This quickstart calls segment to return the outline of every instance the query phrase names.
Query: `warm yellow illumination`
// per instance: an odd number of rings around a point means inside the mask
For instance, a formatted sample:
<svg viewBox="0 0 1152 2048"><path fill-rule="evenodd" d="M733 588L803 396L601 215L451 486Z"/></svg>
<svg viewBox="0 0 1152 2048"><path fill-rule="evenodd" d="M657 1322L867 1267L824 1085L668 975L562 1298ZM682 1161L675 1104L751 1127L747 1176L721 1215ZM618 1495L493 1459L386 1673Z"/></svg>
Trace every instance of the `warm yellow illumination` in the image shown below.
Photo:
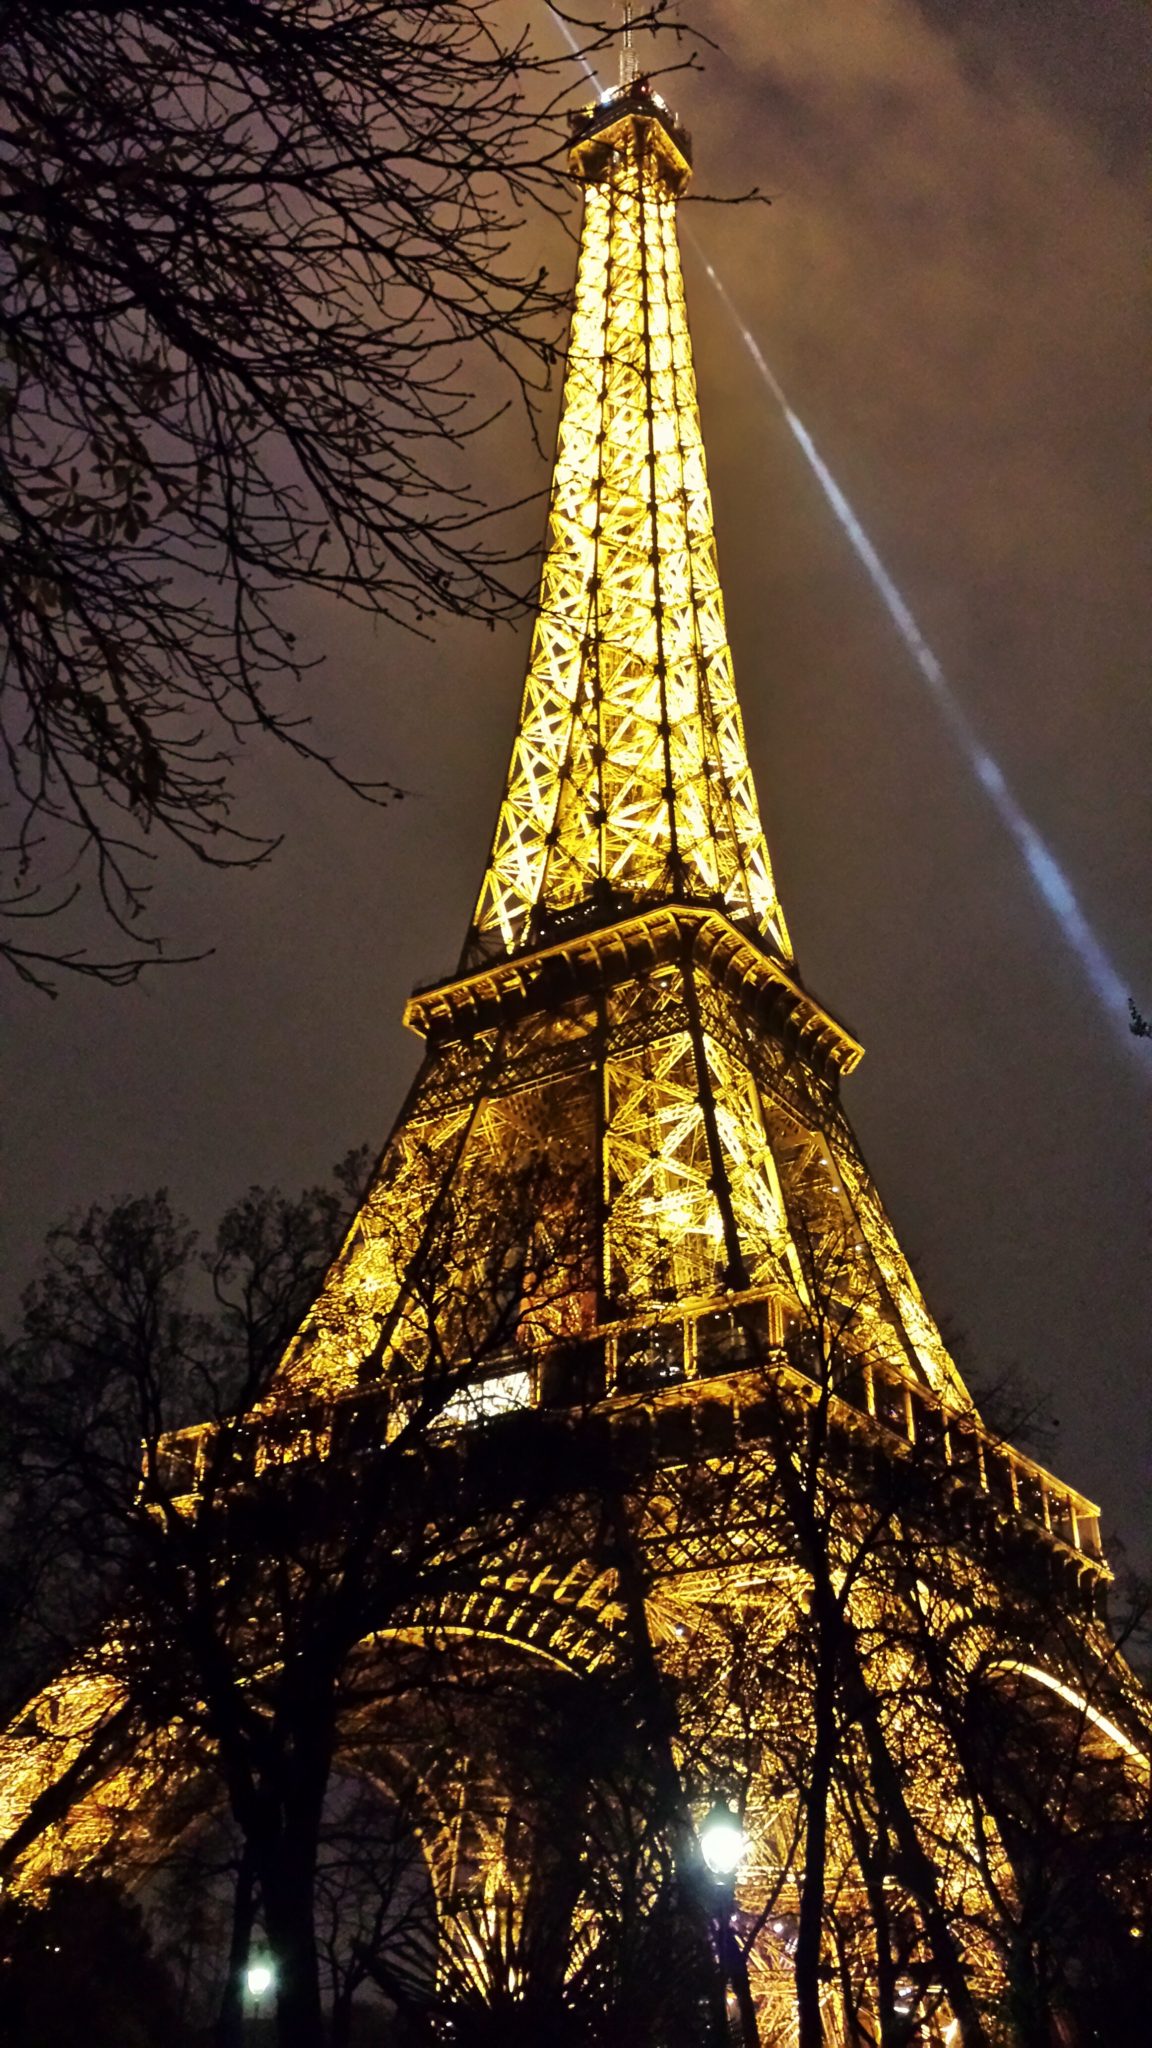
<svg viewBox="0 0 1152 2048"><path fill-rule="evenodd" d="M476 954L518 950L554 915L591 901L666 896L720 901L787 963L792 951L773 880L748 762L726 633L676 233L676 196L687 170L659 122L627 116L573 159L585 183L585 216L537 622L511 770L473 923Z"/></svg>
<svg viewBox="0 0 1152 2048"><path fill-rule="evenodd" d="M1031 1663L1009 1659L1001 1659L989 1667L989 1676L999 1672L1019 1674L1056 1695L1099 1732L1146 1775L1152 1774L1152 1745L1140 1746L1116 1722L1087 1700L1082 1693L1068 1685L1051 1672Z"/></svg>

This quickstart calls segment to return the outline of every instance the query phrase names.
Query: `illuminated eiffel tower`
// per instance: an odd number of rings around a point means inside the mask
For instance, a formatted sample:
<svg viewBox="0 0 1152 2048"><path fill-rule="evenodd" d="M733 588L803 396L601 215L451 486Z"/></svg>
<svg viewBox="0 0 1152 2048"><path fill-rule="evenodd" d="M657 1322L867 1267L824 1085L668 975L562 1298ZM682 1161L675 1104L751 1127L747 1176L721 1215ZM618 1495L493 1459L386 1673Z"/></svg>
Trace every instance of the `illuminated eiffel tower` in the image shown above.
<svg viewBox="0 0 1152 2048"><path fill-rule="evenodd" d="M805 1406L830 1364L812 1365L813 1328L832 1301L840 1342L829 1428L854 1449L836 1458L848 1493L880 1464L912 1456L938 1475L940 1549L963 1559L1000 1547L991 1580L1036 1571L1093 1633L1106 1580L1093 1504L985 1430L898 1243L840 1102L840 1081L862 1057L861 1045L803 984L774 882L744 738L725 623L677 237L677 202L690 177L691 140L645 80L629 76L573 121L571 164L584 192L583 228L540 593L519 723L487 865L457 975L413 994L405 1021L427 1041L424 1061L344 1249L281 1371L285 1397L331 1402L333 1446L395 1426L395 1385L428 1373L430 1356L469 1360L444 1416L475 1427L521 1410L568 1408L647 1428L652 1466L692 1467L743 1441L748 1472L764 1471L764 1375ZM576 1670L610 1656L619 1588L560 1542L535 1572L518 1566L469 1607L468 1623L487 1638L525 1639ZM763 1560L753 1481L744 1537L705 1523L650 1567L664 1633L690 1634L708 1606L742 1610ZM793 2039L772 1964L762 1954L757 1992L767 2041ZM771 1827L754 1788L745 1812L751 1834L749 1896L762 1899ZM455 1328L447 1333L427 1273L452 1268ZM1066 1681L1021 1650L1007 1662L1059 1696ZM507 1880L507 1845L498 1825L473 1855ZM528 1186L532 1217L515 1216L514 1189ZM1132 1739L1099 1716L1126 1755Z"/></svg>
<svg viewBox="0 0 1152 2048"><path fill-rule="evenodd" d="M450 1198L482 1237L477 1190L561 1148L585 1198L588 1227L566 1298L550 1305L553 1333L586 1339L587 1371L606 1394L702 1378L723 1355L734 1303L758 1304L764 1341L778 1346L805 1293L803 1266L827 1235L852 1250L857 1324L876 1369L891 1373L900 1420L973 1405L902 1253L839 1101L839 1082L862 1058L862 1046L802 984L777 894L746 749L725 623L677 239L676 203L690 176L690 139L643 81L629 82L575 120L571 164L584 189L584 221L540 596L518 730L488 862L458 974L411 997L405 1021L428 1042L426 1057L340 1259L282 1369L283 1391L340 1396L387 1372L389 1359L418 1344L408 1283L438 1203ZM1092 1557L1096 1511L1063 1488L1027 1498L1050 1529ZM491 1378L489 1408L537 1397L539 1361ZM547 1333L528 1315L524 1357Z"/></svg>
<svg viewBox="0 0 1152 2048"><path fill-rule="evenodd" d="M585 192L584 223L540 598L519 725L488 863L457 977L414 994L405 1021L427 1040L428 1054L344 1253L284 1368L285 1385L337 1395L358 1384L410 1336L403 1282L437 1202L562 1142L584 1180L592 1224L583 1271L574 1275L565 1328L602 1346L606 1391L697 1376L717 1312L746 1297L762 1304L764 1333L777 1343L802 1282L792 1218L799 1202L806 1228L850 1233L871 1346L913 1392L967 1407L968 1397L898 1245L839 1104L838 1082L862 1057L858 1042L802 985L778 898L748 761L725 624L676 233L676 202L689 177L690 141L652 92L637 83L607 96L576 124L571 161Z"/></svg>
<svg viewBox="0 0 1152 2048"><path fill-rule="evenodd" d="M794 1415L825 1402L830 1460L847 1495L918 1459L940 1496L939 1544L972 1584L1037 1571L1085 1637L1098 1632L1103 1567L1095 1507L985 1430L900 1248L840 1103L840 1081L861 1059L861 1045L802 983L777 895L745 745L724 616L677 240L677 202L690 177L690 139L643 79L629 78L573 120L571 163L584 192L584 220L540 595L517 734L486 870L457 974L412 996L405 1019L426 1041L426 1056L343 1248L285 1360L251 1444L251 1462L355 1460L404 1425L406 1391L440 1369L447 1391L436 1425L468 1435L526 1410L586 1417L642 1435L652 1471L703 1468L720 1457L751 1474L746 1503L665 1548L645 1539L656 1636L691 1640L710 1612L765 1608L771 1548L754 1506L777 1451L764 1419L766 1384L785 1390ZM621 1603L618 1579L552 1533L532 1569L518 1556L457 1619L480 1640L528 1644L577 1673L615 1655ZM754 1781L747 1795L747 1896L758 1905L772 1864L770 1798ZM174 1490L194 1495L212 1432L202 1429L169 1444ZM772 2005L773 1957L762 1954L753 1971L767 2041L791 2041L791 2021ZM492 1818L473 1827L471 1862L509 1873L508 1842ZM1066 1678L1023 1641L1010 1662L1053 1696L1072 1696ZM1098 1725L1126 1756L1133 1741L1099 1712ZM817 1341L828 1302L836 1307L836 1343ZM8 1760L9 1812L20 1810L20 1774ZM779 1894L790 1927L796 1888Z"/></svg>

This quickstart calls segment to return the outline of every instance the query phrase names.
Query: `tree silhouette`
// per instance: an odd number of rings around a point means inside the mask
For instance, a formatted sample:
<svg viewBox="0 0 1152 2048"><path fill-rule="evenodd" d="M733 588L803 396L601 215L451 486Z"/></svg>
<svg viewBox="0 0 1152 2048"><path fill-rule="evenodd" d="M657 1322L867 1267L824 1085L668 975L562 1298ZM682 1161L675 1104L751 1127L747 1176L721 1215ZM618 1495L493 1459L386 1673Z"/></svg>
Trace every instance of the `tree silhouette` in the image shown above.
<svg viewBox="0 0 1152 2048"><path fill-rule="evenodd" d="M567 210L561 99L584 75L572 56L545 57L495 0L406 7L389 0L154 0L95 7L71 0L29 7L7 0L0 10L4 207L0 231L0 727L8 776L0 902L11 921L2 954L24 980L51 989L63 968L117 982L133 978L158 947L146 915L150 870L165 843L215 865L252 864L271 849L231 816L230 757L256 733L272 735L379 802L398 792L348 778L308 734L314 663L294 639L285 598L320 590L418 627L442 611L489 619L516 614L520 572L463 476L468 442L513 397L533 408L557 353L565 299L525 251L517 230L526 214ZM95 958L52 923L79 894L110 930L117 957ZM580 32L590 50L612 33L591 19Z"/></svg>

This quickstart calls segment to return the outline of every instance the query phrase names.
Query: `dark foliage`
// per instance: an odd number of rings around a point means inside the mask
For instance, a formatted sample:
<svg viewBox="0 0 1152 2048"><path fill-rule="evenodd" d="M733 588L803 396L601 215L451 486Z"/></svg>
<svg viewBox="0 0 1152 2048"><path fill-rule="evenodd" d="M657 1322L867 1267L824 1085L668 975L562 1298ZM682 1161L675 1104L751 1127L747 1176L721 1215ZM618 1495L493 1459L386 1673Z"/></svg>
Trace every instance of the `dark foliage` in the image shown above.
<svg viewBox="0 0 1152 2048"><path fill-rule="evenodd" d="M366 1171L367 1153L354 1151L335 1170L331 1182L293 1197L254 1187L225 1214L207 1251L163 1191L91 1211L52 1231L41 1271L25 1293L22 1332L4 1348L0 1372L4 1395L0 1420L3 1538L0 1544L0 1629L4 1643L3 1705L10 1711L65 1664L112 1611L141 1567L141 1540L152 1526L138 1509L144 1452L167 1431L207 1418L242 1414L259 1398L338 1246Z"/></svg>
<svg viewBox="0 0 1152 2048"><path fill-rule="evenodd" d="M168 2048L182 2048L187 2038L179 2022L175 1987L154 1953L138 1910L110 1880L64 1877L54 1882L43 1899L9 1898L0 1903L0 2043L5 2048L151 2048L162 2039Z"/></svg>

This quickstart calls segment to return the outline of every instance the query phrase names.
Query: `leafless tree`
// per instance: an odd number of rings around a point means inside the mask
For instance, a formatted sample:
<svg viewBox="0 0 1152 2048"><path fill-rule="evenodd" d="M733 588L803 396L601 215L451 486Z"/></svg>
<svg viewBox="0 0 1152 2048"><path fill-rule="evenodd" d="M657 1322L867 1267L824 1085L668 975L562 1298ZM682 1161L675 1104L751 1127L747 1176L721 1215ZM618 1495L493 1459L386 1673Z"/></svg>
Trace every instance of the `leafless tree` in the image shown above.
<svg viewBox="0 0 1152 2048"><path fill-rule="evenodd" d="M758 1463L753 1442L714 1466L713 1488L729 1487L762 1536L765 1599L728 1611L720 1598L682 1658L680 1726L695 1737L698 1775L743 1799L752 1783L777 1790L781 1819L769 1913L781 1903L801 2041L823 2042L836 1984L846 2040L907 2043L951 2013L965 2042L1091 2040L1096 2023L1124 2031L1147 1982L1148 1875L1152 1862L1146 1771L1103 1726L1118 1723L1146 1750L1150 1722L1122 1653L1141 1602L1107 1626L1078 1581L1077 1567L988 1492L1002 1448L989 1432L979 1467L962 1452L976 1419L954 1412L951 1463L925 1413L910 1439L899 1371L867 1318L851 1245L809 1241L797 1226L804 1298L783 1356L766 1358L757 1432L771 1455ZM688 1555L692 1529L735 1526L735 1506L700 1516L680 1486L672 1522ZM863 1371L874 1375L875 1420L864 1420ZM1030 1667L1035 1661L1054 1676L1047 1693Z"/></svg>
<svg viewBox="0 0 1152 2048"><path fill-rule="evenodd" d="M253 1187L225 1214L209 1249L173 1207L166 1191L78 1214L51 1232L40 1269L24 1294L19 1332L4 1345L0 1462L4 1474L0 1551L5 1683L0 1708L10 1713L34 1688L67 1666L100 1619L114 1611L154 1525L141 1494L142 1461L168 1433L208 1417L238 1420L257 1402L324 1276L366 1172L366 1152L350 1152L327 1183L292 1197Z"/></svg>
<svg viewBox="0 0 1152 2048"><path fill-rule="evenodd" d="M41 1716L40 1737L61 1742L61 1769L5 1852L16 1860L99 1798L111 1866L141 1873L164 1844L203 1844L206 1816L228 1817L231 1989L258 1926L278 1957L281 2038L287 2047L317 2038L326 1977L333 2024L349 2025L358 1990L381 1987L414 2041L471 2040L671 2041L682 2022L721 2042L731 1990L744 2048L762 2040L759 2000L820 2041L836 2001L845 2041L898 2047L953 2016L967 2042L1043 2041L1097 2004L1121 2026L1147 1973L1148 1787L1100 1733L1135 1701L1100 1615L1075 1602L1076 1559L1003 1512L964 1459L968 1416L946 1463L927 1416L909 1434L899 1369L861 1294L853 1245L798 1244L803 1276L784 1348L764 1347L754 1304L727 1310L730 1344L709 1354L718 1382L618 1390L607 1408L575 1331L588 1293L588 1205L560 1098L528 1165L507 1173L494 1135L462 1167L450 1148L413 1149L360 1213L380 1308L356 1308L357 1235L320 1284L350 1198L347 1187L293 1202L255 1193L233 1211L208 1259L204 1301L188 1291L196 1247L165 1204L126 1205L59 1236L6 1365L7 1501L43 1501L43 1571L11 1621L30 1681L61 1660L108 1682L114 1706L81 1755ZM695 1826L717 1793L746 1810L768 1860L740 1903L708 1884ZM549 1647L582 1606L525 1600L545 1561L548 1582L598 1587L594 1641L565 1664ZM1036 1700L1020 1645L1034 1643L1065 1689ZM453 1865L431 1878L416 1847L453 1836ZM357 1345L361 1373L333 1392L322 1375ZM284 1343L310 1303L294 1380ZM221 2043L236 2039L236 1997L221 2012ZM273 1373L289 1396L265 1405Z"/></svg>
<svg viewBox="0 0 1152 2048"><path fill-rule="evenodd" d="M2 0L0 19L0 723L9 790L3 833L4 958L25 980L51 988L63 968L122 982L157 952L146 912L150 872L165 842L215 865L255 863L271 847L232 818L230 757L256 732L272 735L379 802L398 792L346 776L308 732L315 664L291 632L287 595L323 591L419 628L441 611L490 620L517 612L523 578L467 478L471 437L518 397L533 411L560 344L565 295L525 252L524 217L568 212L561 101L585 76L571 55L547 56L500 0L213 0L137 0L135 4ZM51 924L75 898L93 899L118 955L96 958ZM574 33L593 52L613 33L592 10Z"/></svg>
<svg viewBox="0 0 1152 2048"><path fill-rule="evenodd" d="M394 1319L379 1317L379 1342L365 1340L361 1389L325 1406L322 1393L265 1406L287 1338L317 1291L343 1205L322 1191L296 1204L256 1193L229 1215L207 1260L216 1312L188 1301L195 1244L164 1202L126 1204L56 1235L50 1272L29 1293L23 1332L6 1361L11 1475L57 1547L42 1594L18 1623L36 1631L26 1663L43 1678L56 1663L106 1692L110 1709L80 1745L41 1700L27 1724L62 1760L5 1850L9 1863L30 1851L45 1828L66 1828L87 1794L103 1785L105 1855L127 1869L223 1803L244 1845L235 1925L252 1925L252 1896L277 1959L279 2029L286 2048L318 2038L321 1993L316 1940L317 1876L325 1798L342 1742L442 1680L444 1606L502 1557L564 1486L562 1460L538 1442L531 1460L505 1430L470 1430L475 1389L568 1290L577 1254L558 1234L547 1160L501 1182L502 1213L494 1244L490 1204L439 1202L413 1258L407 1213L391 1217L407 1258L403 1351L387 1350ZM400 1646L387 1658L360 1648L392 1634ZM212 1418L181 1434L190 1414Z"/></svg>

